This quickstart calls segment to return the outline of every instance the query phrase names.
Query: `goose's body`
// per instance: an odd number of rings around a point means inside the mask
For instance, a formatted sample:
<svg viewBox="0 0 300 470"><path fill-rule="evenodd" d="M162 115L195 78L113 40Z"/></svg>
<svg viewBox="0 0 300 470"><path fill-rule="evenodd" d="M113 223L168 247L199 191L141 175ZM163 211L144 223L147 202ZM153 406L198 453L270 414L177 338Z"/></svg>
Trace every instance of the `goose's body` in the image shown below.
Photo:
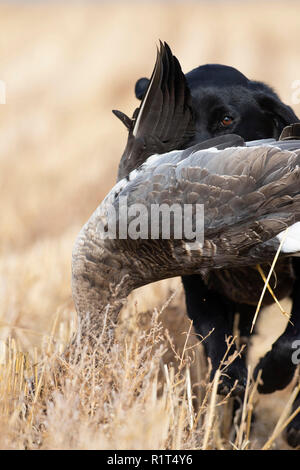
<svg viewBox="0 0 300 470"><path fill-rule="evenodd" d="M175 151L158 156L152 156L139 168L117 183L83 228L74 247L73 258L73 287L74 299L79 312L89 312L97 323L102 320L98 317L109 302L112 306L114 288L119 285L122 299L134 288L168 277L198 273L206 276L208 283L218 279L220 288L226 290L226 272L219 269L237 270L228 273L231 279L239 279L238 289L242 280L237 269L242 271L245 266L254 266L259 263L272 261L279 246L282 233L289 227L298 229L300 218L300 141L279 142L252 146L241 145L243 139L231 135L232 143L238 146L221 149L223 139L228 146L229 139L227 135L225 139L219 138L219 144L212 148L198 150L194 147L190 150ZM128 211L133 204L143 204L147 209L153 204L204 204L204 244L190 251L189 240L152 240L112 239L103 237L103 229L109 222L108 208L112 205L117 208L121 197L127 197ZM283 295L293 273L288 269L284 282ZM254 300L252 290L247 289L252 304ZM283 258L282 267L289 263ZM244 274L244 288L248 284Z"/></svg>

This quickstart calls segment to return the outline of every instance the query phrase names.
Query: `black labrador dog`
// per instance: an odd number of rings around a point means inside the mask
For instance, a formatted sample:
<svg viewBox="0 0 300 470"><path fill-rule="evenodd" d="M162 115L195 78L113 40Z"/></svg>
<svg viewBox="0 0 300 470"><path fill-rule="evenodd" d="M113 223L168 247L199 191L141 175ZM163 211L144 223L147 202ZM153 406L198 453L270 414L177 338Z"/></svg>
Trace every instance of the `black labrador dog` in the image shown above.
<svg viewBox="0 0 300 470"><path fill-rule="evenodd" d="M227 133L240 135L247 141L259 139L274 138L278 139L284 127L299 120L291 108L282 102L273 89L262 82L250 80L235 68L217 64L208 64L195 69L185 75L191 95L196 127L196 133L187 146ZM262 281L256 269L248 268L239 272L228 271L205 278L199 275L182 277L185 293L188 316L192 319L196 333L203 337L213 330L204 343L206 354L211 360L213 376L228 347L224 339L233 335L234 314L239 313L239 324L240 336L246 344L249 337L251 324L262 287ZM300 258L290 258L279 266L277 271L278 281L276 292L277 297L281 298L288 294L292 297L293 305L291 315L291 321L284 332L273 345L271 350L260 361L255 370L255 376L262 368L262 382L259 386L260 393L269 393L284 388L293 378L296 366L291 359L293 351L292 344L295 339L300 339ZM228 368L219 388L219 393L226 394L237 381L234 391L235 395L243 395L247 376L245 358L242 354ZM287 438L290 445L295 446L300 445L300 414L289 425ZM145 77L136 82L135 91L137 99L142 99L146 91L149 80ZM266 295L264 305L273 302L271 296ZM294 404L295 409L300 403L300 393ZM232 346L230 354L234 352L236 346ZM265 273L270 268L265 267Z"/></svg>

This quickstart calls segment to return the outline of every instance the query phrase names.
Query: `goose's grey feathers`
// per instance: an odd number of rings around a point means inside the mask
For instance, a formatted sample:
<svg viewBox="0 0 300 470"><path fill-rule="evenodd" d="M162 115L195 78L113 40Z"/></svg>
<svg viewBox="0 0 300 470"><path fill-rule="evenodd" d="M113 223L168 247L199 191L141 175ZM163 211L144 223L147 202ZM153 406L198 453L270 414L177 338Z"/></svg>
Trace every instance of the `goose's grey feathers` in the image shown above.
<svg viewBox="0 0 300 470"><path fill-rule="evenodd" d="M252 147L238 147L219 150L215 148L190 152L186 158L182 159L182 155L187 155L187 150L174 152L150 158L141 168L139 172L134 172L135 177L130 182L124 181L124 186L115 199L115 204L117 207L119 196L127 196L128 207L133 204L143 204L149 212L152 204L179 204L182 208L184 204L204 204L204 223L205 237L213 242L215 247L214 264L219 267L228 265L235 266L259 263L263 252L257 246L268 242L269 253L265 256L271 259L279 244L276 238L287 228L300 220L300 141L292 141L288 143L293 149L296 144L298 149L293 151L279 148L284 142L277 142L277 146L267 145ZM171 233L175 228L171 226Z"/></svg>
<svg viewBox="0 0 300 470"><path fill-rule="evenodd" d="M113 111L129 129L128 141L120 163L118 178L123 178L131 171L139 166L152 154L168 152L174 149L183 149L194 134L194 124L190 93L185 78L178 61L166 43L160 43L156 62L147 90L139 108L135 111L133 119L129 123L129 117L118 111Z"/></svg>

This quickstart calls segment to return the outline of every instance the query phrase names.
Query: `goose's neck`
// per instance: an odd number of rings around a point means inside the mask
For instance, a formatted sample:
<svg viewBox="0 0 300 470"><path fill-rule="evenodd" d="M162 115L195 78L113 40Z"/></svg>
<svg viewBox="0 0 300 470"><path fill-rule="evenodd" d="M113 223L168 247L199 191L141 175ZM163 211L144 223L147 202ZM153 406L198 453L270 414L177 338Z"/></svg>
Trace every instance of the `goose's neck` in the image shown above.
<svg viewBox="0 0 300 470"><path fill-rule="evenodd" d="M94 213L82 229L78 236L73 249L72 270L72 288L74 301L78 315L81 335L92 345L100 339L102 343L104 327L115 326L119 312L127 296L133 289L155 281L180 275L186 275L199 272L201 267L211 266L212 258L211 254L215 248L209 241L205 242L205 246L194 251L192 256L185 242L168 240L135 240L130 240L103 238L101 230L107 223L107 205L114 200L114 192L112 191Z"/></svg>
<svg viewBox="0 0 300 470"><path fill-rule="evenodd" d="M114 247L114 240L105 240L98 237L94 218L91 218L83 228L78 236L73 249L72 266L72 289L73 297L78 316L80 336L92 345L104 336L115 326L119 312L127 296L138 284L137 280L132 275L128 259Z"/></svg>

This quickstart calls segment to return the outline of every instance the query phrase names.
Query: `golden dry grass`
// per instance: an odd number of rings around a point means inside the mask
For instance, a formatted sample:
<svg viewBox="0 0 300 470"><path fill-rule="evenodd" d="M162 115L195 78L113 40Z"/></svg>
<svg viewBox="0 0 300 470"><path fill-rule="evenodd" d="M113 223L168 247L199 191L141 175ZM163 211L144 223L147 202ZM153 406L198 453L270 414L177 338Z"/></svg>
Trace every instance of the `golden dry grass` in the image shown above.
<svg viewBox="0 0 300 470"><path fill-rule="evenodd" d="M111 113L111 109L118 108L130 114L136 105L132 90L136 79L151 73L158 39L166 40L180 60L185 72L202 63L218 62L236 66L251 78L263 80L275 87L286 103L291 104L292 82L299 78L300 30L299 26L300 6L297 2L167 3L61 4L1 4L0 78L7 85L7 105L0 105L0 209L2 216L0 232L0 397L0 447L5 448L117 448L137 449L166 448L231 448L226 413L230 404L216 406L214 394L208 388L203 358L198 345L182 354L189 328L179 279L174 279L143 288L132 295L121 315L131 334L117 342L110 357L103 351L102 361L97 368L90 358L84 358L79 366L69 370L68 379L60 391L52 382L51 363L67 341L74 326L75 313L70 290L70 262L72 245L77 232L114 183L118 164L126 139L126 131ZM270 436L292 390L292 386L268 397L256 397L257 418L251 433L248 448L261 448ZM285 321L277 310L269 310L260 321L260 336L254 337L250 360L252 366L283 328ZM43 394L29 399L25 410L26 378L33 375L38 360L45 364ZM158 320L154 308L160 310L173 292L177 294L164 308ZM236 444L240 449L246 444L245 435L239 434ZM272 444L279 448L287 448L279 436ZM191 331L186 349L197 343ZM170 337L179 357L171 350ZM50 336L55 322L54 339ZM298 105L293 108L300 115Z"/></svg>

